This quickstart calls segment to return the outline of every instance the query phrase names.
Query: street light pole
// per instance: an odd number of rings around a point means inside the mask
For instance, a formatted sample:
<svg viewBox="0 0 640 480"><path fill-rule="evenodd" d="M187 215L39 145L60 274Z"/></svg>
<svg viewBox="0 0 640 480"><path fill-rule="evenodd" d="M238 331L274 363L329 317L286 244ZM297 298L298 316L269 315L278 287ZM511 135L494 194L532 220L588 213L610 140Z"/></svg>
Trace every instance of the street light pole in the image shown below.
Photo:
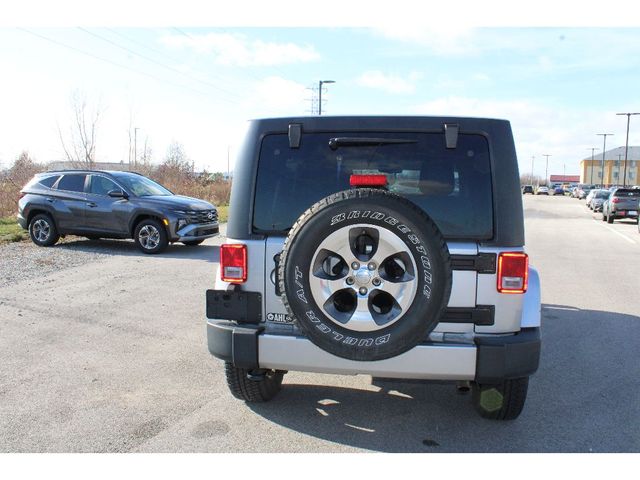
<svg viewBox="0 0 640 480"><path fill-rule="evenodd" d="M626 187L626 172L627 166L628 144L629 134L630 116L633 115L639 115L640 113L640 112L631 112L627 113L618 113L615 115L626 115L627 117L627 123L626 138L625 151L624 170L623 187Z"/></svg>
<svg viewBox="0 0 640 480"><path fill-rule="evenodd" d="M604 188L604 173L605 159L606 141L606 137L608 136L612 136L615 134L607 133L600 133L599 136L603 136L604 140L603 141L603 148L602 165L601 163L602 171L601 183L600 186Z"/></svg>
<svg viewBox="0 0 640 480"><path fill-rule="evenodd" d="M335 83L335 81L331 80L321 80L320 82L319 80L318 103L318 114L320 117L322 110L322 85L324 84L328 84Z"/></svg>
<svg viewBox="0 0 640 480"><path fill-rule="evenodd" d="M545 180L545 181L548 185L549 184L548 179L548 158L553 155L544 154L542 155L546 157Z"/></svg>

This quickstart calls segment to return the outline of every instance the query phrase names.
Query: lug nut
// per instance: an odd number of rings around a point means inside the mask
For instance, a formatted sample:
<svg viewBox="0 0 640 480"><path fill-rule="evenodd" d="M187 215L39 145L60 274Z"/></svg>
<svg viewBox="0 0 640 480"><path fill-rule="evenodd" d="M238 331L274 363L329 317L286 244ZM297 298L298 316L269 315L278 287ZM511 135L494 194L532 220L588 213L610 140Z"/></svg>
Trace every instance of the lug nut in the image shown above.
<svg viewBox="0 0 640 480"><path fill-rule="evenodd" d="M381 282L382 281L378 278L374 278L372 281L373 285L377 287L378 286L380 286Z"/></svg>
<svg viewBox="0 0 640 480"><path fill-rule="evenodd" d="M353 285L354 283L354 278L352 277L347 277L346 282L349 285Z"/></svg>
<svg viewBox="0 0 640 480"><path fill-rule="evenodd" d="M376 264L374 262L370 262L368 265L368 269L372 271L376 269Z"/></svg>
<svg viewBox="0 0 640 480"><path fill-rule="evenodd" d="M357 262L353 262L351 265L352 269L354 270L358 270L360 268L360 264Z"/></svg>
<svg viewBox="0 0 640 480"><path fill-rule="evenodd" d="M367 288L363 287L362 286L359 290L360 295L366 295L368 291Z"/></svg>

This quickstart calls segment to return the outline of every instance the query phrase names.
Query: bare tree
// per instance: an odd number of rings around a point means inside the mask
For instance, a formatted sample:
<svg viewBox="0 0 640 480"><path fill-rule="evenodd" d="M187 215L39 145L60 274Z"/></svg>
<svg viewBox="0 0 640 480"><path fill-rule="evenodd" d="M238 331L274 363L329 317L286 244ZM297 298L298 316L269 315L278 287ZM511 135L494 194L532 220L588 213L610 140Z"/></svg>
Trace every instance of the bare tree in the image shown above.
<svg viewBox="0 0 640 480"><path fill-rule="evenodd" d="M71 95L71 104L73 117L72 124L69 130L69 135L66 141L59 126L58 129L60 140L67 160L79 167L86 168L93 168L95 162L97 130L98 123L102 112L99 106L92 110L88 109L87 96L76 91Z"/></svg>
<svg viewBox="0 0 640 480"><path fill-rule="evenodd" d="M21 189L33 176L36 173L44 171L44 166L36 162L27 151L23 151L17 158L13 164L0 179L0 217L2 217L15 214L17 206L16 200Z"/></svg>

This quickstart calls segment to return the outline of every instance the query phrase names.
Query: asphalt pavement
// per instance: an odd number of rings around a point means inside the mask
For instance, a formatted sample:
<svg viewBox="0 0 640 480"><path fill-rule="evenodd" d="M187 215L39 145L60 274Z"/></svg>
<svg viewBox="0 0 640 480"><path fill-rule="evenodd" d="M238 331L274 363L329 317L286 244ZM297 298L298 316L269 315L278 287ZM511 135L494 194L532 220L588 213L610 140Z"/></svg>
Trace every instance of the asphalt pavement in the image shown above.
<svg viewBox="0 0 640 480"><path fill-rule="evenodd" d="M221 237L197 247L171 246L163 255L149 256L137 252L132 242L76 240L52 248L99 251L96 259L0 287L0 452L522 452L640 452L640 280L640 236L634 221L618 221L609 226L574 198L525 196L526 250L541 276L543 309L543 348L539 371L532 377L524 412L515 422L495 422L480 418L472 408L470 395L459 395L452 385L392 382L373 382L369 376L340 376L290 372L285 377L283 390L272 402L251 406L233 398L225 385L222 363L209 355L206 346L204 291L212 286ZM0 263L6 253L0 246Z"/></svg>

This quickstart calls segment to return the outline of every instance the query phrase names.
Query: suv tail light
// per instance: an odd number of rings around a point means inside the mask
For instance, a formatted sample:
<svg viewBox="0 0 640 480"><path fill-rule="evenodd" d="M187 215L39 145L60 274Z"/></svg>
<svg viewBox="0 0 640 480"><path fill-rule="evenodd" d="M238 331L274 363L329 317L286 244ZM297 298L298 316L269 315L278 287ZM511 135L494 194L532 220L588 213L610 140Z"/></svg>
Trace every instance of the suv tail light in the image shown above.
<svg viewBox="0 0 640 480"><path fill-rule="evenodd" d="M352 174L354 175L350 175L350 187L383 187L387 185L387 179L386 175L382 174L360 175Z"/></svg>
<svg viewBox="0 0 640 480"><path fill-rule="evenodd" d="M621 201L620 198L616 197L615 197L612 199L612 203L619 203Z"/></svg>
<svg viewBox="0 0 640 480"><path fill-rule="evenodd" d="M246 281L247 277L247 258L246 245L242 244L223 244L220 248L220 258L221 280L225 282L236 283L242 283Z"/></svg>
<svg viewBox="0 0 640 480"><path fill-rule="evenodd" d="M507 253L501 253L498 258L497 283L497 289L499 293L514 294L521 294L526 292L528 281L528 254L517 252L509 252Z"/></svg>

